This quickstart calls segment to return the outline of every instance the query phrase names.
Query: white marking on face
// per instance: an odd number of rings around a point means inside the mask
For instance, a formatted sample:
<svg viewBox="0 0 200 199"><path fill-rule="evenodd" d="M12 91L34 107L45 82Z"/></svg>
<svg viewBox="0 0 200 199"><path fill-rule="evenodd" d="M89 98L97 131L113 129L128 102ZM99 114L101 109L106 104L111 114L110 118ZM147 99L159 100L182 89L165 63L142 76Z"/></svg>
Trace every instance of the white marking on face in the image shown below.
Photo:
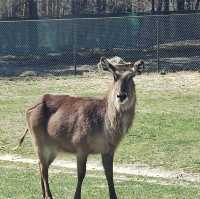
<svg viewBox="0 0 200 199"><path fill-rule="evenodd" d="M127 103L129 99L128 98L127 96L122 102L119 100L120 101L120 105L121 103L122 105Z"/></svg>
<svg viewBox="0 0 200 199"><path fill-rule="evenodd" d="M116 96L115 101L115 106L117 110L120 110L122 107L122 109L126 109L131 105L129 104L133 104L129 101L129 99L127 96L122 102L119 98L119 97Z"/></svg>
<svg viewBox="0 0 200 199"><path fill-rule="evenodd" d="M116 100L117 104L122 105L126 104L128 101L129 100L127 96L122 102L118 96L116 96Z"/></svg>

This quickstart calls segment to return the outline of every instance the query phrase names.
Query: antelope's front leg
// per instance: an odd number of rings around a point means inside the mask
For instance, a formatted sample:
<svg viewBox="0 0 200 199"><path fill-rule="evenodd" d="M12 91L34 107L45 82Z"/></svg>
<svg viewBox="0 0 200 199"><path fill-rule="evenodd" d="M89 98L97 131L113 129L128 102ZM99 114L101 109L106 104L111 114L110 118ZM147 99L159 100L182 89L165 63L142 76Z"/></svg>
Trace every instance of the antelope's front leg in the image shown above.
<svg viewBox="0 0 200 199"><path fill-rule="evenodd" d="M106 177L109 189L109 191L110 199L117 199L117 198L114 185L113 178L113 160L114 154L102 154L102 161Z"/></svg>

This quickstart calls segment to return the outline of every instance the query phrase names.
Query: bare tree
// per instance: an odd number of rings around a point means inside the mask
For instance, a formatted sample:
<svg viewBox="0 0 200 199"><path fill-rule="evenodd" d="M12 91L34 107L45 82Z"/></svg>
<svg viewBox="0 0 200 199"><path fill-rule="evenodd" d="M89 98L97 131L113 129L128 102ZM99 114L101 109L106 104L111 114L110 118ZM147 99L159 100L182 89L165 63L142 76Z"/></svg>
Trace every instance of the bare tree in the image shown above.
<svg viewBox="0 0 200 199"><path fill-rule="evenodd" d="M132 10L136 11L136 12L140 11L144 12L150 9L153 14L156 10L159 13L163 12L167 13L172 10L175 11L194 10L192 9L199 10L200 0L0 0L0 17L12 18L22 17L33 19L37 19L39 17L63 17L71 14L75 16L79 16L84 13L103 14L107 12L121 14L121 13L132 12Z"/></svg>
<svg viewBox="0 0 200 199"><path fill-rule="evenodd" d="M106 0L96 0L96 3L97 7L96 5L97 9L97 14L101 14L105 13L106 7Z"/></svg>
<svg viewBox="0 0 200 199"><path fill-rule="evenodd" d="M154 13L155 13L155 0L152 0L151 3L152 7L151 8L151 12Z"/></svg>
<svg viewBox="0 0 200 199"><path fill-rule="evenodd" d="M199 9L200 1L200 0L197 0L196 4L195 5L195 10L198 10Z"/></svg>
<svg viewBox="0 0 200 199"><path fill-rule="evenodd" d="M162 10L163 0L158 0L157 12L160 13L161 13Z"/></svg>
<svg viewBox="0 0 200 199"><path fill-rule="evenodd" d="M37 4L37 0L28 0L29 15L29 17L28 15L29 19L38 19Z"/></svg>
<svg viewBox="0 0 200 199"><path fill-rule="evenodd" d="M80 0L72 0L71 3L71 12L73 16L79 16L80 14L81 8L81 4Z"/></svg>
<svg viewBox="0 0 200 199"><path fill-rule="evenodd" d="M185 7L185 0L177 0L177 11L184 11Z"/></svg>
<svg viewBox="0 0 200 199"><path fill-rule="evenodd" d="M169 0L164 0L164 12L167 13L169 12Z"/></svg>
<svg viewBox="0 0 200 199"><path fill-rule="evenodd" d="M186 8L188 11L192 9L192 4L191 0L186 0Z"/></svg>

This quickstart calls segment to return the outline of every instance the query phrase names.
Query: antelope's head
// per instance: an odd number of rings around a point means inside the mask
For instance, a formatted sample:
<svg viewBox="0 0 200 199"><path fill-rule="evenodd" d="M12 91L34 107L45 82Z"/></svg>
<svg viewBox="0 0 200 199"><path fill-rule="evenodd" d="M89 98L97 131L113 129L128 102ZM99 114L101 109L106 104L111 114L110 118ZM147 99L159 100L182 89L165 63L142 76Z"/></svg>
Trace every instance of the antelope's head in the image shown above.
<svg viewBox="0 0 200 199"><path fill-rule="evenodd" d="M119 110L127 110L134 103L135 99L135 86L133 78L138 74L141 74L144 68L144 62L140 60L134 63L122 64L118 65L114 65L108 61L105 57L101 57L101 64L105 66L106 66L107 70L111 72L113 75L114 80L113 82L113 86L109 94L109 102L113 103L116 109Z"/></svg>

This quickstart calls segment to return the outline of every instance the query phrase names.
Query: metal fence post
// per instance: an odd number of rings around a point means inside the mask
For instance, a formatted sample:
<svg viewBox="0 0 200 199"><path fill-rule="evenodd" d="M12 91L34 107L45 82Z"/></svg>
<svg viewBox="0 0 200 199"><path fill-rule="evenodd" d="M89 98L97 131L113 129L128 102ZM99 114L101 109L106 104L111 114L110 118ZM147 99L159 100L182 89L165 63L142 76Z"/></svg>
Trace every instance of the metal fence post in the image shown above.
<svg viewBox="0 0 200 199"><path fill-rule="evenodd" d="M160 23L159 16L157 16L156 25L156 33L157 47L157 70L158 74L160 70L160 32L159 34L160 28Z"/></svg>
<svg viewBox="0 0 200 199"><path fill-rule="evenodd" d="M73 59L74 71L74 75L78 74L77 73L77 28L76 19L74 19L73 24Z"/></svg>

